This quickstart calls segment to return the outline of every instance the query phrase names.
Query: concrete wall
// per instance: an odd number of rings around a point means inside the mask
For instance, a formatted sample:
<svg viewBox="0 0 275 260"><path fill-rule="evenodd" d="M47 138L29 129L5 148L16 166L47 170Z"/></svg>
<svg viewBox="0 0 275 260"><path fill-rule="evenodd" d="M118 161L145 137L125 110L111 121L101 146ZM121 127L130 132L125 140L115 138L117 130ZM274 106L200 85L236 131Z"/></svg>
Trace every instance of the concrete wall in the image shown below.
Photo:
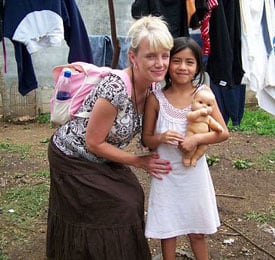
<svg viewBox="0 0 275 260"><path fill-rule="evenodd" d="M7 55L7 73L3 73L4 60L2 47L0 47L0 116L7 118L15 118L24 116L29 117L35 117L37 114L42 113L49 112L49 102L53 86L53 81L51 71L54 66L67 63L68 52L69 50L64 40L62 47L46 48L32 55L32 59L36 75L38 82L39 88L31 92L27 95L23 97L18 91L17 78L17 67L15 59L13 46L10 40L5 38L5 42ZM108 2L107 0L76 0L79 9L89 35L111 35ZM132 1L122 0L115 0L114 4L117 28L117 35L126 35L128 29L132 20L130 12Z"/></svg>

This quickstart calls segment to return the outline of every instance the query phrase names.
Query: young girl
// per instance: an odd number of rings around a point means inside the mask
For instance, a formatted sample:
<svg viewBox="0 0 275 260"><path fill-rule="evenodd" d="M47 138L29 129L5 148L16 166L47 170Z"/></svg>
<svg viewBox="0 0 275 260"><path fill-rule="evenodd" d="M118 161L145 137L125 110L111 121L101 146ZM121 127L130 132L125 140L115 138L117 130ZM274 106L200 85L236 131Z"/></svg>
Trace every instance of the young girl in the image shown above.
<svg viewBox="0 0 275 260"><path fill-rule="evenodd" d="M161 239L162 252L164 260L175 260L176 238L181 235L188 235L194 256L198 260L208 260L208 251L205 235L215 233L220 223L217 208L214 188L206 160L204 155L199 159L195 167L185 167L182 162L182 152L193 151L198 145L218 143L226 140L229 135L226 125L215 101L212 115L214 119L220 123L225 131L219 132L211 131L207 133L198 134L188 137L184 137L187 126L186 114L191 110L191 103L195 94L202 89L211 89L207 86L202 85L203 77L203 66L200 46L190 38L182 37L174 39L174 46L171 51L166 87L156 90L147 98L144 121L143 140L144 145L155 151L162 157L170 161L172 169L168 175L152 178L146 227L146 237Z"/></svg>

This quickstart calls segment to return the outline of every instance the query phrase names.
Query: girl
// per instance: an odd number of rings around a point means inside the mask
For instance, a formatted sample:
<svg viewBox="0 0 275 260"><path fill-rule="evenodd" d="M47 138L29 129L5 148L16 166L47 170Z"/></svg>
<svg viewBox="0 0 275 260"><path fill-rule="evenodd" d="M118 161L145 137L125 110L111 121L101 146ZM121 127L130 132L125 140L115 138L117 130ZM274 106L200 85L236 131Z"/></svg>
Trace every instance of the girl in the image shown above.
<svg viewBox="0 0 275 260"><path fill-rule="evenodd" d="M229 135L226 125L218 108L216 100L214 106L212 115L214 119L220 123L225 131L219 132L209 132L185 137L187 122L186 115L191 109L191 105L194 95L202 89L211 89L202 84L204 73L200 46L191 38L182 37L174 39L174 46L170 53L170 63L166 80L166 86L162 89L155 90L148 98L146 103L143 133L143 144L156 152L162 157L170 161L172 169L168 175L157 178L152 178L145 235L150 238L161 239L162 252L164 260L170 260L175 259L176 237L182 235L188 235L194 255L197 260L208 260L208 252L205 234L211 234L215 232L220 224L216 203L214 188L206 160L204 154L198 161L196 167L185 167L182 162L182 152L193 151L199 145L211 144L221 142L227 139Z"/></svg>

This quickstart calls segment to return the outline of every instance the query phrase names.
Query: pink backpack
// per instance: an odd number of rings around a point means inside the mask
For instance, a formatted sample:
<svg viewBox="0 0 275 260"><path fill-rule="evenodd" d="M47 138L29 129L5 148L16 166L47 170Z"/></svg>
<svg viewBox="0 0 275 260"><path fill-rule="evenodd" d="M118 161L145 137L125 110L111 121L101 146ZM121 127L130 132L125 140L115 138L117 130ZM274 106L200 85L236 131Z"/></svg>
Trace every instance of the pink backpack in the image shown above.
<svg viewBox="0 0 275 260"><path fill-rule="evenodd" d="M114 70L108 67L99 67L93 64L82 62L76 62L67 64L54 67L53 72L53 78L57 84L59 77L63 76L63 69L68 68L72 71L70 91L71 95L71 98L67 100L58 100L56 97L58 90L56 86L54 90L52 96L50 100L50 108L51 122L57 125L61 125L72 119L76 116L78 111L86 97L97 83L111 72L119 76L125 82L128 92L130 92L131 83L126 75L123 71L119 70ZM88 115L83 115L82 113L81 117L88 117Z"/></svg>

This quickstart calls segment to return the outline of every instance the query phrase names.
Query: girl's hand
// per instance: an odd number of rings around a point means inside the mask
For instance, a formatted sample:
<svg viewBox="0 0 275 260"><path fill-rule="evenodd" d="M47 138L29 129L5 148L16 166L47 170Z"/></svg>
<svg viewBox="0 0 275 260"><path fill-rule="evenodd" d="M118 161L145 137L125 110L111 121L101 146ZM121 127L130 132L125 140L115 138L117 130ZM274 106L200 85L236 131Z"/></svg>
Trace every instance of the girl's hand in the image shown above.
<svg viewBox="0 0 275 260"><path fill-rule="evenodd" d="M158 154L154 153L153 153L149 155L147 155L139 156L140 160L140 168L142 168L154 177L160 180L164 179L162 177L163 174L168 174L172 168L169 161L164 159L161 159Z"/></svg>
<svg viewBox="0 0 275 260"><path fill-rule="evenodd" d="M178 132L177 131L169 130L161 134L160 135L160 142L172 145L178 146L179 143L184 141L184 136Z"/></svg>
<svg viewBox="0 0 275 260"><path fill-rule="evenodd" d="M198 144L197 140L195 135L189 137L185 137L183 141L179 143L178 148L181 152L186 152L184 153L191 152L197 148Z"/></svg>

